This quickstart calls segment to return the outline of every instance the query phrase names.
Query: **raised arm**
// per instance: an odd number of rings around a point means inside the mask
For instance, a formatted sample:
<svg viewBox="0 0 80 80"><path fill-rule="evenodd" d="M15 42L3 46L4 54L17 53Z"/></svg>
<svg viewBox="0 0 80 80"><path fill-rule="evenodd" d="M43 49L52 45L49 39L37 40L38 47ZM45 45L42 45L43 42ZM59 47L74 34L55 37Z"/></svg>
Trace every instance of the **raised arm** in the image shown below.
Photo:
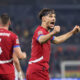
<svg viewBox="0 0 80 80"><path fill-rule="evenodd" d="M60 32L60 26L55 26L54 30L48 34L46 35L41 35L38 39L39 43L41 43L41 44L46 42L47 41L55 34L59 32Z"/></svg>
<svg viewBox="0 0 80 80"><path fill-rule="evenodd" d="M57 44L61 43L65 41L72 36L72 35L77 33L80 32L80 30L79 26L75 26L74 29L67 33L60 36L54 38L53 43Z"/></svg>

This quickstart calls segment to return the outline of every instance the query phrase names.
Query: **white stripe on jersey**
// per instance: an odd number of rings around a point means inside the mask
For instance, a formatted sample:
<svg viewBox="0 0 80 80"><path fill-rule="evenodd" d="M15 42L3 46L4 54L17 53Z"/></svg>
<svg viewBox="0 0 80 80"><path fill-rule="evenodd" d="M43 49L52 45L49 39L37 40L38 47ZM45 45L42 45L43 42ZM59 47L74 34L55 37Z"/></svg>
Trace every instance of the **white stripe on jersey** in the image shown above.
<svg viewBox="0 0 80 80"><path fill-rule="evenodd" d="M40 61L44 58L43 57L42 55L40 58L30 61L29 60L29 64L35 63Z"/></svg>

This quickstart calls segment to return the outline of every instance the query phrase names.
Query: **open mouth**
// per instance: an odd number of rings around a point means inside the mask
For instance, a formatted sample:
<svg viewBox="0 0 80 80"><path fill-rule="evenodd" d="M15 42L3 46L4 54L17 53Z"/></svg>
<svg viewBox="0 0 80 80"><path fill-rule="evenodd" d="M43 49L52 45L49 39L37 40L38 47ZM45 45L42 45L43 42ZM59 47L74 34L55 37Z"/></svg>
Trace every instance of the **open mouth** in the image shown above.
<svg viewBox="0 0 80 80"><path fill-rule="evenodd" d="M56 23L54 22L49 23L54 25Z"/></svg>

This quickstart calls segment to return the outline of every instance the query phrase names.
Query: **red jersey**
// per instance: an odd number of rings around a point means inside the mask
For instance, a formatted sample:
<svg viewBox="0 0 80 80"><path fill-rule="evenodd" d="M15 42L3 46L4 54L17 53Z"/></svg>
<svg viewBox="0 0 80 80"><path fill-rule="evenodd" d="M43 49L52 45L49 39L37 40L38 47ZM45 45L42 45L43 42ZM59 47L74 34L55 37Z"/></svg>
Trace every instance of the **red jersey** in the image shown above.
<svg viewBox="0 0 80 80"><path fill-rule="evenodd" d="M17 35L12 32L5 29L2 29L1 27L0 32L0 74L9 74L14 72L13 59L12 60L13 52L13 48L20 46L19 45L19 43Z"/></svg>
<svg viewBox="0 0 80 80"><path fill-rule="evenodd" d="M46 43L40 44L38 41L39 37L43 35L47 35L49 32L44 28L40 26L38 26L34 33L32 41L32 48L31 57L29 63L30 64L35 64L33 63L39 64L47 68L48 70L49 66L48 64L50 57L50 53L51 49L50 44L51 44L49 39Z"/></svg>

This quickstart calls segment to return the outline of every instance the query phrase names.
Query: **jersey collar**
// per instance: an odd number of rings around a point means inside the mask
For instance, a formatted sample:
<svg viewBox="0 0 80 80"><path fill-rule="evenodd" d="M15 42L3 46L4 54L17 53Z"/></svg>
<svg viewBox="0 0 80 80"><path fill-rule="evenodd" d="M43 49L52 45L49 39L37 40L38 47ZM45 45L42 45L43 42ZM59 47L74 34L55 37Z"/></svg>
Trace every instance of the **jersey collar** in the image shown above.
<svg viewBox="0 0 80 80"><path fill-rule="evenodd" d="M47 30L43 27L39 25L39 27L40 27L44 30L48 32L48 30Z"/></svg>

